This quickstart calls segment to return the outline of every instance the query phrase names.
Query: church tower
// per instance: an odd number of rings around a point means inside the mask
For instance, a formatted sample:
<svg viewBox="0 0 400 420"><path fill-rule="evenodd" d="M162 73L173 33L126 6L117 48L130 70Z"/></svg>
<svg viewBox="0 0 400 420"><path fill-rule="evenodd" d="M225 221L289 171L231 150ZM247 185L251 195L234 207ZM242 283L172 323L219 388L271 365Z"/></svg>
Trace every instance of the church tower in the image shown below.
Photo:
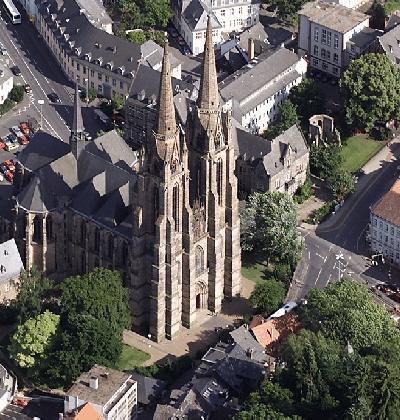
<svg viewBox="0 0 400 420"><path fill-rule="evenodd" d="M159 341L165 337L172 339L181 326L182 298L182 221L184 210L184 201L188 194L186 190L188 175L187 150L176 123L175 110L174 106L169 53L167 45L164 50L158 106L158 114L156 124L156 128L147 150L149 177L147 187L153 210L152 214L154 226L154 249L150 293L150 333L153 339Z"/></svg>
<svg viewBox="0 0 400 420"><path fill-rule="evenodd" d="M73 116L73 120L70 137L70 142L71 150L76 159L78 159L82 150L84 149L85 145L85 139L83 122L81 108L79 93L78 85L76 82L75 87L74 103Z"/></svg>

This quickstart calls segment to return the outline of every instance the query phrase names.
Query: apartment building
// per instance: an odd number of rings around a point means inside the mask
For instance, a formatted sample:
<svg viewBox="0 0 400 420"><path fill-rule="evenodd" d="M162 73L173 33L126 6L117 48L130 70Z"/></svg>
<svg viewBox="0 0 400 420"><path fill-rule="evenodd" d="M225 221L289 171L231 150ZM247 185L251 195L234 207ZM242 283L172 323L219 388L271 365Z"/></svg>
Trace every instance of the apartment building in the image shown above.
<svg viewBox="0 0 400 420"><path fill-rule="evenodd" d="M14 239L11 239L0 244L0 304L7 304L17 296L19 279L21 272L24 268L16 243Z"/></svg>
<svg viewBox="0 0 400 420"><path fill-rule="evenodd" d="M83 89L93 88L101 95L110 99L116 94L126 97L129 93L129 89L138 67L141 63L161 68L162 52L159 47L153 42L154 47L158 52L158 62L154 61L154 57L146 45L138 45L100 29L90 21L76 0L65 0L61 5L55 0L49 0L44 3L37 1L38 9L35 24L38 31L57 60L63 72L72 80L77 82ZM151 60L147 59L151 56Z"/></svg>
<svg viewBox="0 0 400 420"><path fill-rule="evenodd" d="M263 133L271 122L276 118L280 103L287 98L291 89L302 81L307 71L307 62L296 54L285 48L280 48L262 54L251 61L245 66L219 83L220 93L225 102L225 106L231 110L234 118L244 127L253 133Z"/></svg>
<svg viewBox="0 0 400 420"><path fill-rule="evenodd" d="M328 3L319 0L314 2L306 3L299 13L299 26L298 47L299 53L306 53L311 68L322 71L334 77L340 77L350 60L358 56L363 53L370 43L361 43L358 52L355 46L349 46L351 55L347 54L347 44L352 42L353 37L363 31L369 32L369 16L357 11L338 4ZM352 44L358 44L356 41Z"/></svg>
<svg viewBox="0 0 400 420"><path fill-rule="evenodd" d="M85 372L80 376L66 393L64 404L64 412L66 415L89 403L101 418L106 420L123 419L129 420L136 418L137 404L137 383L131 379L131 374L118 371L99 365L94 365L89 372Z"/></svg>
<svg viewBox="0 0 400 420"><path fill-rule="evenodd" d="M1 61L0 62L0 104L3 104L4 102L7 98L13 87L13 76L7 65Z"/></svg>
<svg viewBox="0 0 400 420"><path fill-rule="evenodd" d="M389 263L400 267L400 180L397 180L386 194L376 203L370 209L370 221L368 237L370 241L371 250L372 254L380 255Z"/></svg>
<svg viewBox="0 0 400 420"><path fill-rule="evenodd" d="M173 21L181 35L185 40L194 55L201 54L204 50L206 24L208 15L210 15L213 31L213 42L218 43L222 41L222 32L229 33L235 31L239 32L259 22L259 12L260 2L256 0L175 0L172 2L173 14Z"/></svg>

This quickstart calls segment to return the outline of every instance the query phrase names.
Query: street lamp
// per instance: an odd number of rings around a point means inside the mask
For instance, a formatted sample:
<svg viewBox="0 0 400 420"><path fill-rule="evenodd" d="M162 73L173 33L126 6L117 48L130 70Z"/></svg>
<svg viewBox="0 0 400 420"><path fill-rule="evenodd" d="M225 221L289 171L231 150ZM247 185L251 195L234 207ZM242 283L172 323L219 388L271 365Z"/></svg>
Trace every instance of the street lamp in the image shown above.
<svg viewBox="0 0 400 420"><path fill-rule="evenodd" d="M42 119L43 121L42 107L44 103L44 100L40 99L39 98L38 103L40 106L40 129L42 129Z"/></svg>

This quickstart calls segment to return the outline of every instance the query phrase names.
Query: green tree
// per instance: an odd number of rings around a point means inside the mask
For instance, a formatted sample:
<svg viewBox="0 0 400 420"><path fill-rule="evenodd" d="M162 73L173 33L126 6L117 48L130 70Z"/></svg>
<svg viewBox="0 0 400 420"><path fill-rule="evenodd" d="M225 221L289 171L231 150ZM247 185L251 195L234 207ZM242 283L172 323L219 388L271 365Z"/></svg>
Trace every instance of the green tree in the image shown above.
<svg viewBox="0 0 400 420"><path fill-rule="evenodd" d="M355 184L353 176L349 172L342 170L337 170L327 177L326 182L327 180L327 185L331 192L335 200L341 201L347 197L350 193L354 192Z"/></svg>
<svg viewBox="0 0 400 420"><path fill-rule="evenodd" d="M12 306L15 307L18 317L19 323L24 323L28 318L33 318L42 313L45 308L51 308L51 296L54 291L54 286L52 281L45 277L39 271L33 269L29 272L25 271L21 273L20 280L18 287L18 293L16 299L12 302Z"/></svg>
<svg viewBox="0 0 400 420"><path fill-rule="evenodd" d="M310 153L310 169L311 173L324 179L328 177L333 173L338 171L340 167L343 162L343 158L340 152L340 148L336 145L332 144L331 144L317 146L311 146Z"/></svg>
<svg viewBox="0 0 400 420"><path fill-rule="evenodd" d="M298 123L298 118L297 111L295 105L291 101L287 99L282 102L279 106L278 114L276 120L270 125L268 129L265 133L265 137L268 139L273 139L275 138L294 125Z"/></svg>
<svg viewBox="0 0 400 420"><path fill-rule="evenodd" d="M9 350L11 358L22 368L32 368L38 366L42 360L47 357L47 353L51 345L59 324L60 319L59 315L54 314L46 310L43 314L39 314L34 318L29 319L25 322L17 327L17 329L11 340Z"/></svg>
<svg viewBox="0 0 400 420"><path fill-rule="evenodd" d="M292 88L290 92L289 98L296 108L303 127L308 131L309 119L313 115L322 113L324 109L324 96L320 89L313 79L306 78L298 85Z"/></svg>
<svg viewBox="0 0 400 420"><path fill-rule="evenodd" d="M386 54L379 54L371 53L363 55L359 58L351 62L348 68L344 73L340 82L342 94L345 99L345 115L347 124L354 130L360 130L368 132L377 124L384 124L390 120L398 118L400 110L400 72L396 66L390 61Z"/></svg>
<svg viewBox="0 0 400 420"><path fill-rule="evenodd" d="M111 109L114 113L114 111L118 111L122 109L124 107L126 99L121 95L119 94L114 94L111 101Z"/></svg>
<svg viewBox="0 0 400 420"><path fill-rule="evenodd" d="M10 92L8 98L12 101L18 103L22 101L24 96L24 87L20 85L15 85Z"/></svg>
<svg viewBox="0 0 400 420"><path fill-rule="evenodd" d="M120 33L132 29L145 29L164 28L167 26L168 22L172 15L171 7L167 0L123 0L118 3L119 13L121 17Z"/></svg>
<svg viewBox="0 0 400 420"><path fill-rule="evenodd" d="M273 4L276 6L277 12L277 16L282 19L288 20L292 20L296 15L297 13L301 8L307 1L308 0L274 0Z"/></svg>
<svg viewBox="0 0 400 420"><path fill-rule="evenodd" d="M241 230L241 243L244 249L249 251L257 249L263 252L267 258L267 262L270 260L289 264L293 266L297 260L302 250L302 241L297 231L296 207L291 196L287 194L278 192L269 192L265 193L255 193L250 195L245 208L241 213L241 219L243 222Z"/></svg>
<svg viewBox="0 0 400 420"><path fill-rule="evenodd" d="M284 300L286 293L286 288L283 282L274 279L270 279L259 283L258 282L250 297L250 302L253 307L257 310L257 312L269 315L277 310L282 304Z"/></svg>
<svg viewBox="0 0 400 420"><path fill-rule="evenodd" d="M90 315L99 320L104 320L108 325L107 330L121 336L123 329L130 327L131 322L127 289L123 287L120 272L97 268L93 271L87 274L66 279L61 286L62 294L60 302L60 309L63 321L72 324L78 315Z"/></svg>
<svg viewBox="0 0 400 420"><path fill-rule="evenodd" d="M376 0L374 0L370 8L367 13L371 15L370 22L370 27L372 28L384 30L385 28L385 11L384 7L380 1Z"/></svg>
<svg viewBox="0 0 400 420"><path fill-rule="evenodd" d="M384 307L374 303L367 288L357 284L350 280L342 279L341 281L333 283L323 290L319 289L311 289L307 296L307 304L301 306L300 313L301 319L304 326L314 331L321 331L326 337L334 340L344 345L348 342L356 349L366 347L380 343L389 338L399 337L399 333Z"/></svg>

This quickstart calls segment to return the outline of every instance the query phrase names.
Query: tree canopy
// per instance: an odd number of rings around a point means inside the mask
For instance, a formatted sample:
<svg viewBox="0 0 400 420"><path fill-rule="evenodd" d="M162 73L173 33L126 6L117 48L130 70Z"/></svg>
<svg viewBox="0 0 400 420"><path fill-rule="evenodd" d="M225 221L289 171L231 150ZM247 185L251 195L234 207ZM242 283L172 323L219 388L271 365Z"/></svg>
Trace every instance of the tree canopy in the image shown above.
<svg viewBox="0 0 400 420"><path fill-rule="evenodd" d="M390 61L386 54L369 53L371 54L366 54L355 60L352 60L348 68L344 73L340 82L341 89L345 102L345 115L347 124L354 130L360 130L368 132L377 124L384 124L390 120L398 118L400 111L400 72L396 66Z"/></svg>
<svg viewBox="0 0 400 420"><path fill-rule="evenodd" d="M272 278L257 284L250 297L250 302L255 309L260 313L264 314L269 315L277 310L282 304L284 300L286 293L286 288L284 283Z"/></svg>
<svg viewBox="0 0 400 420"><path fill-rule="evenodd" d="M297 232L296 208L294 203L292 197L287 194L278 192L268 192L266 193L254 193L249 196L246 206L241 213L242 228L241 229L241 243L244 250L248 251L257 250L262 251L268 260L294 265L302 250L302 242L301 238Z"/></svg>
<svg viewBox="0 0 400 420"><path fill-rule="evenodd" d="M298 123L298 117L296 108L294 104L288 99L282 102L279 106L277 117L275 121L270 125L265 133L265 137L268 139L273 139L275 138L294 125Z"/></svg>
<svg viewBox="0 0 400 420"><path fill-rule="evenodd" d="M59 323L60 319L59 315L54 314L48 311L43 312L35 317L28 320L18 326L16 331L12 338L9 348L10 356L20 367L27 368L32 368L38 366L43 358L47 357L47 351L51 348L53 337L54 339Z"/></svg>
<svg viewBox="0 0 400 420"><path fill-rule="evenodd" d="M282 19L291 20L295 17L297 13L301 8L307 1L308 0L274 0L273 4L276 6L277 12L277 16Z"/></svg>

